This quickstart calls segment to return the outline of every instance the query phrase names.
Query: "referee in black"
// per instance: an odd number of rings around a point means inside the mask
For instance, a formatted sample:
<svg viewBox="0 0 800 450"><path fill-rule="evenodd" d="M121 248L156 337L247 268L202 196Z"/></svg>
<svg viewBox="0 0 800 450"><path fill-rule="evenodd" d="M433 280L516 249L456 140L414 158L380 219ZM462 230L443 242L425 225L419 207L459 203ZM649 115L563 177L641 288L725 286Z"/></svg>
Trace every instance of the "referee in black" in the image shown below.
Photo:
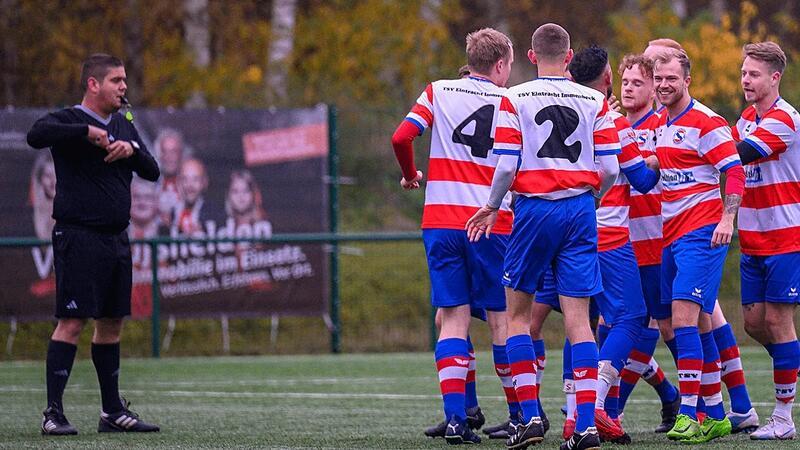
<svg viewBox="0 0 800 450"><path fill-rule="evenodd" d="M131 197L130 185L134 173L146 180L155 182L160 174L158 165L141 140L132 122L119 113L126 93L126 75L122 60L109 55L95 53L82 63L81 82L84 94L81 104L48 114L36 121L27 136L28 145L37 149L50 148L54 161L57 181L53 212L55 223L52 237L55 260L57 325L49 342L46 364L47 403L41 427L42 434L69 435L78 433L64 416L62 398L76 354L78 338L88 319L95 318L91 352L101 391L102 403L98 432L140 432L159 431L159 427L142 421L119 395L120 339L123 320L131 311L132 266L130 246L126 230L130 220Z"/></svg>

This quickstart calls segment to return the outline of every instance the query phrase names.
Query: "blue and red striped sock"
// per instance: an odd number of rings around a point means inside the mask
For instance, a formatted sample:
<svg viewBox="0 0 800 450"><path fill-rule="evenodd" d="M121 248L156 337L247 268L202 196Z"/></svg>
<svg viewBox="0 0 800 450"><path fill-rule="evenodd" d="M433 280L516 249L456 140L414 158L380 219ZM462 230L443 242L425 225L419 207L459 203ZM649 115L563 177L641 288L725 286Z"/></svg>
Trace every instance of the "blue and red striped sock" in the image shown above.
<svg viewBox="0 0 800 450"><path fill-rule="evenodd" d="M476 367L475 352L470 337L467 335L467 342L469 358L469 367L466 380L465 389L465 407L468 409L478 407L478 401L476 389Z"/></svg>
<svg viewBox="0 0 800 450"><path fill-rule="evenodd" d="M520 406L516 396L516 392L513 385L511 369L509 363L505 345L494 345L492 346L496 374L497 374L501 381L507 404L509 413L509 419L515 422L518 421L518 414L520 410Z"/></svg>
<svg viewBox="0 0 800 450"><path fill-rule="evenodd" d="M627 400L639 379L649 367L649 363L655 350L660 335L658 329L645 328L641 332L633 350L629 353L627 362L620 374L619 403L619 410L623 412Z"/></svg>
<svg viewBox="0 0 800 450"><path fill-rule="evenodd" d="M665 344L670 351L671 355L673 356L673 360L676 365L677 365L678 355L678 351L676 339L673 337L672 339L663 341Z"/></svg>
<svg viewBox="0 0 800 450"><path fill-rule="evenodd" d="M443 406L446 422L454 416L462 422L466 420L465 401L465 386L469 363L468 346L466 340L457 338L447 338L437 342L435 356L443 402Z"/></svg>
<svg viewBox="0 0 800 450"><path fill-rule="evenodd" d="M726 324L712 331L719 351L721 366L721 379L725 384L729 394L732 412L743 414L749 412L752 407L751 401L747 390L745 378L738 345L730 324Z"/></svg>
<svg viewBox="0 0 800 450"><path fill-rule="evenodd" d="M572 363L576 389L576 407L577 411L576 432L583 432L589 427L594 426L594 412L596 397L596 391L598 364L598 352L597 345L593 342L584 342L572 345Z"/></svg>
<svg viewBox="0 0 800 450"><path fill-rule="evenodd" d="M697 400L699 395L703 363L703 350L697 326L674 328L676 348L678 353L677 363L681 403L679 413L687 415L693 419L697 419Z"/></svg>
<svg viewBox="0 0 800 450"><path fill-rule="evenodd" d="M772 344L771 347L773 358L773 377L775 390L776 404L774 414L791 421L791 416L792 407L796 392L796 385L798 369L800 369L800 343L797 340L785 343Z"/></svg>
<svg viewBox="0 0 800 450"><path fill-rule="evenodd" d="M575 402L575 392L574 377L572 367L572 348L569 340L565 338L564 346L562 352L562 377L564 389L564 393L566 394L566 415L568 419L574 419L576 411Z"/></svg>
<svg viewBox="0 0 800 450"><path fill-rule="evenodd" d="M646 382L652 386L656 391L663 405L664 404L671 404L680 395L678 390L666 377L655 358L651 358L648 369L643 376Z"/></svg>
<svg viewBox="0 0 800 450"><path fill-rule="evenodd" d="M703 348L703 371L701 380L700 393L703 399L705 406L705 412L708 417L720 420L725 417L725 412L721 394L720 365L719 354L714 337L712 332L706 333L700 335Z"/></svg>
<svg viewBox="0 0 800 450"><path fill-rule="evenodd" d="M620 384L621 380L618 376L615 382L608 391L605 402L605 410L610 419L618 419L620 410L619 407L619 400Z"/></svg>
<svg viewBox="0 0 800 450"><path fill-rule="evenodd" d="M532 341L537 364L536 382L537 394L540 390L542 380L546 366L546 350L544 340L540 339ZM544 414L540 399L539 402L539 414L540 416Z"/></svg>
<svg viewBox="0 0 800 450"><path fill-rule="evenodd" d="M529 334L522 334L509 337L506 344L508 359L510 365L517 398L522 412L523 422L527 423L532 417L539 417L539 410L538 393L536 390L536 359L531 338Z"/></svg>

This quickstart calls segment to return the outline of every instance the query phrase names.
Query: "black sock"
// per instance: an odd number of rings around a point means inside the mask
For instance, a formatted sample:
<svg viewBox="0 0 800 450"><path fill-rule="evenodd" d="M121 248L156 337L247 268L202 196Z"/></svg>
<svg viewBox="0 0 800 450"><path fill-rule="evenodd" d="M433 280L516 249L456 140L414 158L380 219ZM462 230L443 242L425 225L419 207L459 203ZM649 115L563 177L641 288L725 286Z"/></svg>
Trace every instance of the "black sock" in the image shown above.
<svg viewBox="0 0 800 450"><path fill-rule="evenodd" d="M72 344L60 341L56 341L51 339L48 346L46 365L47 399L48 406L56 406L59 410L63 410L62 397L70 375L78 346Z"/></svg>
<svg viewBox="0 0 800 450"><path fill-rule="evenodd" d="M114 413L120 411L122 408L118 390L118 382L120 362L120 343L108 344L100 344L92 343L92 358L97 374L101 392L102 404L103 413Z"/></svg>

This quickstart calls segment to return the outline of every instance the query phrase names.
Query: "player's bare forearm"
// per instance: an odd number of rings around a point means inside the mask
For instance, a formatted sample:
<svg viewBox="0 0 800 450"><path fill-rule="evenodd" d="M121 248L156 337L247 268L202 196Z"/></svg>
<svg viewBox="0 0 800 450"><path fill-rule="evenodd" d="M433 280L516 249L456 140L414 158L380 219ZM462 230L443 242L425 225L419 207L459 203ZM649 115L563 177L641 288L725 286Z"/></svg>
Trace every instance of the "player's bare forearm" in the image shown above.
<svg viewBox="0 0 800 450"><path fill-rule="evenodd" d="M733 220L737 214L742 201L742 196L737 194L726 194L724 201L724 206L723 215L728 216Z"/></svg>
<svg viewBox="0 0 800 450"><path fill-rule="evenodd" d="M734 231L734 220L735 218L742 200L741 195L735 194L729 194L725 196L723 214L720 222L715 229L713 234L711 243L712 247L729 244L731 242Z"/></svg>

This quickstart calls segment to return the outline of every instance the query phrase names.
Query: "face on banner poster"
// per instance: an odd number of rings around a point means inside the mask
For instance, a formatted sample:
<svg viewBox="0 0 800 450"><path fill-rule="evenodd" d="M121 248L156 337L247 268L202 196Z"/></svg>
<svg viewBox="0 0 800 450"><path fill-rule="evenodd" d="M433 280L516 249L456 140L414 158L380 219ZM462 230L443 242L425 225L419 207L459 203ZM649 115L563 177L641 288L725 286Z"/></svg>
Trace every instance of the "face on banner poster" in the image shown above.
<svg viewBox="0 0 800 450"><path fill-rule="evenodd" d="M131 239L144 239L159 236L205 238L267 238L276 233L324 232L328 230L326 177L328 149L327 109L323 106L310 109L284 110L136 110L134 123L147 147L160 164L161 176L156 184L134 177L131 187L131 220L128 232ZM320 244L207 243L176 243L159 245L155 255L158 266L162 312L181 316L291 314L321 314L327 310L327 258ZM49 238L54 222L51 217L57 182L49 150L34 150L27 146L24 135L36 119L48 111L42 110L0 111L0 149L5 159L1 167L0 236ZM0 249L0 284L0 317L16 317L20 320L52 317L55 287L52 247L46 245L32 248ZM133 268L132 316L145 318L152 313L152 248L146 244L132 245Z"/></svg>

